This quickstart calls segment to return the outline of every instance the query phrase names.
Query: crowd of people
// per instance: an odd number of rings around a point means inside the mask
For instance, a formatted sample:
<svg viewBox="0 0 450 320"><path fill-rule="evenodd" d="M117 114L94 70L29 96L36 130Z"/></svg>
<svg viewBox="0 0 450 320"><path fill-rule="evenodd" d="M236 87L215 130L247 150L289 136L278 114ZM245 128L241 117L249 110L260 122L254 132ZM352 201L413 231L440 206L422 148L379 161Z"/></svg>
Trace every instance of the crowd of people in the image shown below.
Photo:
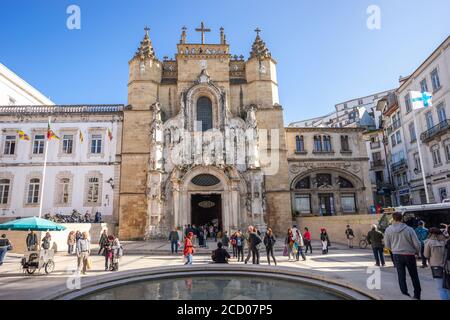
<svg viewBox="0 0 450 320"><path fill-rule="evenodd" d="M372 248L376 266L385 267L386 263L384 255L385 248L389 253L397 272L400 290L403 294L409 296L406 280L406 269L410 275L414 289L413 299L421 299L421 288L417 269L416 256L420 258L423 268L430 266L432 275L442 300L450 300L450 250L449 227L427 229L421 220L415 230L403 222L401 213L393 213L393 223L386 230L384 234L378 230L377 226L373 225L367 234L367 242ZM264 235L254 226L249 226L244 234L240 229L229 236L226 231L220 237L216 235L211 237L214 241L218 241L216 250L212 252L211 258L214 263L227 263L231 258L246 264L252 259L252 264L260 264L260 252L264 244L267 257L267 263L277 265L277 260L275 256L275 244L277 240L269 227ZM295 225L288 229L284 241L284 247L283 256L287 256L289 261L299 261L301 256L304 262L308 253L312 255L311 234L306 226L303 232ZM194 233L196 226L187 226L184 241L183 254L185 258L185 264L192 264L198 235L204 235L200 233ZM326 228L321 228L319 236L323 254L327 254L331 243ZM345 230L348 248L352 250L355 233L348 224ZM181 246L180 238L175 230L169 236L170 240L177 243L177 247ZM244 260L244 251L246 247L247 255ZM172 249L173 253L178 251Z"/></svg>
<svg viewBox="0 0 450 320"><path fill-rule="evenodd" d="M70 255L76 255L77 259L77 271L86 274L88 270L93 268L92 261L90 258L91 252L90 234L86 231L82 232L78 231L70 231L67 238L67 253ZM99 250L97 255L103 255L105 258L105 271L119 271L119 261L123 254L123 248L117 236L112 235L108 235L107 230L103 230L99 242ZM35 231L31 231L27 234L26 241L26 246L28 251L36 251L41 249L46 250L53 249L51 235L49 231L42 237L40 245ZM3 265L3 260L7 251L12 250L12 245L7 238L5 234L3 234L0 239L0 265Z"/></svg>
<svg viewBox="0 0 450 320"><path fill-rule="evenodd" d="M211 229L202 226L197 228L195 225L187 225L184 230L183 253L185 260L185 264L192 264L196 246L201 247L205 247L205 243L208 238L217 242L217 247L212 254L212 261L218 263L227 263L229 259L237 259L237 262L242 262L246 264L251 260L253 264L260 264L261 258L260 252L264 246L268 264L273 263L276 267L277 261L275 254L275 248L276 238L271 228L267 229L264 235L254 226L249 226L245 233L240 230L236 231L229 236L227 231L222 232L217 230L213 225ZM301 257L305 262L307 253L312 254L311 235L310 231L306 227L303 232L296 225L288 229L285 238L283 255L288 257L288 261L299 261ZM168 239L171 243L171 253L176 254L182 245L179 232L175 229L170 232ZM325 229L321 229L320 238L322 241L322 254L327 254L330 243L329 237ZM247 248L247 254L244 260L244 252ZM230 250L231 254L227 251Z"/></svg>

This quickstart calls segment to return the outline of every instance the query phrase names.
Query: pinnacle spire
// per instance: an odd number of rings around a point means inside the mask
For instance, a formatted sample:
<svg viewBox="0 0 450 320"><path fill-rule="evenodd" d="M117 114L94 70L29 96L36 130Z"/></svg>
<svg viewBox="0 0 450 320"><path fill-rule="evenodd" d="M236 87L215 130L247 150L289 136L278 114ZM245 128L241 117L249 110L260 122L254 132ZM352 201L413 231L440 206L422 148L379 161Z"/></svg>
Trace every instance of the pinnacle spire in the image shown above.
<svg viewBox="0 0 450 320"><path fill-rule="evenodd" d="M149 33L150 28L146 27L144 28L145 34L143 39L140 43L140 46L136 52L134 56L134 58L139 58L143 60L147 58L155 58L155 54L153 46L150 38Z"/></svg>
<svg viewBox="0 0 450 320"><path fill-rule="evenodd" d="M256 57L260 59L271 57L271 56L270 52L266 46L265 42L262 40L259 34L262 31L258 28L255 29L256 34L257 34L253 44L252 45L252 49L250 53L250 57L252 58Z"/></svg>

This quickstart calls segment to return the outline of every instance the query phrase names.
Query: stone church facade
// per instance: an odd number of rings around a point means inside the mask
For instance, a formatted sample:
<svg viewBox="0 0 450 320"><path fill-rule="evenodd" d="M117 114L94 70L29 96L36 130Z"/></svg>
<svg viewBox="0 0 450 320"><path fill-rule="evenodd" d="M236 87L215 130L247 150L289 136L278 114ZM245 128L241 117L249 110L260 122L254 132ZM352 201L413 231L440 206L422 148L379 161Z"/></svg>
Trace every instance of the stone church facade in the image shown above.
<svg viewBox="0 0 450 320"><path fill-rule="evenodd" d="M223 28L221 29L219 43L205 43L205 32L210 31L201 25L201 43L187 43L187 29L183 28L175 59L164 58L162 62L157 58L147 29L139 48L129 63L128 106L124 111L121 164L119 223L119 236L125 239L150 238L166 235L169 229L194 223L199 225L213 220L225 230L235 230L250 225L269 225L278 231L284 231L291 223L290 194L282 108L279 104L275 61L260 36L258 28L249 59L231 55Z"/></svg>

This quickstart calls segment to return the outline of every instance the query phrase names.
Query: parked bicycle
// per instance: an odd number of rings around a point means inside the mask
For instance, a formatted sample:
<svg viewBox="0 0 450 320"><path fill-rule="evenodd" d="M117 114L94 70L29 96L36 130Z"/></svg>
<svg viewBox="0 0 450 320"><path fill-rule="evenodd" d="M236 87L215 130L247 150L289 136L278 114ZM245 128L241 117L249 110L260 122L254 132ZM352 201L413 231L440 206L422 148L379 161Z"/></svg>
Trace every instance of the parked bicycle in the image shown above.
<svg viewBox="0 0 450 320"><path fill-rule="evenodd" d="M359 242L359 247L362 249L366 249L368 246L368 240L366 235L362 235L364 236L361 236L361 238Z"/></svg>

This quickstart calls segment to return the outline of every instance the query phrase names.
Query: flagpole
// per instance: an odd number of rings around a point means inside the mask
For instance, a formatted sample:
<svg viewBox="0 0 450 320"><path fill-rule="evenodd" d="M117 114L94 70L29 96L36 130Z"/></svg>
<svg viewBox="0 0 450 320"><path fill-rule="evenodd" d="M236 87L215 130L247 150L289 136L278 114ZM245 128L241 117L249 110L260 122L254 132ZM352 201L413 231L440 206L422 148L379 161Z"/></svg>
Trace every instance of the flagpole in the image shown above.
<svg viewBox="0 0 450 320"><path fill-rule="evenodd" d="M417 111L413 109L412 111L413 115L414 127L416 138L418 149L420 164L422 175L425 192L427 205L431 202L430 201L427 186L426 177L422 155L421 148L421 140L419 135L418 137L417 129L416 112ZM411 98L411 94L410 92L410 96Z"/></svg>
<svg viewBox="0 0 450 320"><path fill-rule="evenodd" d="M45 149L44 156L44 163L43 172L42 185L40 199L39 217L40 219L42 215L44 192L46 172L47 163L48 147L49 146L48 141L49 140L48 136L48 132L47 132L45 140L45 146L44 144ZM51 118L49 115L48 120L48 125L50 122Z"/></svg>

